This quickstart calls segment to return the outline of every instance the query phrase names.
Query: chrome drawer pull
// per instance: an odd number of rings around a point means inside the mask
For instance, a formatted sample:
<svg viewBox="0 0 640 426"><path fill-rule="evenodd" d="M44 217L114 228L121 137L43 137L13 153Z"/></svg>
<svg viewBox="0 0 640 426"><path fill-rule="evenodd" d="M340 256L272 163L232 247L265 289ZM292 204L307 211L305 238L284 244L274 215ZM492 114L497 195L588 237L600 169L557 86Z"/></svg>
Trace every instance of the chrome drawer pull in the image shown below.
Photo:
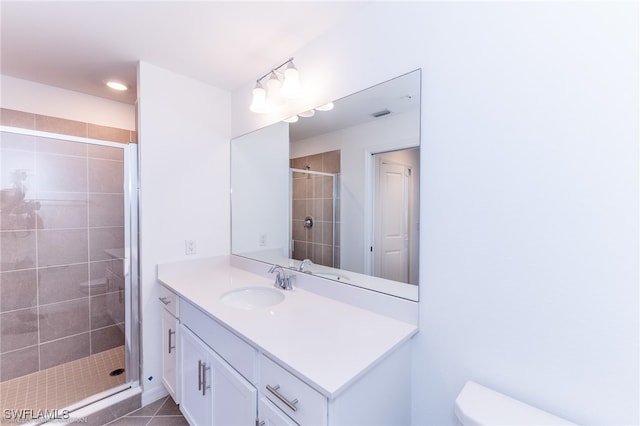
<svg viewBox="0 0 640 426"><path fill-rule="evenodd" d="M159 297L159 299L163 304L167 305L171 303L171 301L166 297Z"/></svg>
<svg viewBox="0 0 640 426"><path fill-rule="evenodd" d="M290 401L278 392L279 387L281 386L277 385L273 387L267 384L266 389L293 411L296 412L298 408L294 405L299 402L297 398L293 399L295 400Z"/></svg>

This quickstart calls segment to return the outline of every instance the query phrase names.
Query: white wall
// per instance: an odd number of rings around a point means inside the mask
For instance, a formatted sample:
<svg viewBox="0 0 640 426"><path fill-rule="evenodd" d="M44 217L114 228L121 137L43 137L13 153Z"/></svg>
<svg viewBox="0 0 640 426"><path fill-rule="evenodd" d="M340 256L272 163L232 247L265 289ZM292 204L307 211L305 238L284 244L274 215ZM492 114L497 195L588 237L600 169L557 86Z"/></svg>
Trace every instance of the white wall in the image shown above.
<svg viewBox="0 0 640 426"><path fill-rule="evenodd" d="M130 130L135 130L135 106L102 98L84 94L4 75L0 75L0 106L4 108L61 118Z"/></svg>
<svg viewBox="0 0 640 426"><path fill-rule="evenodd" d="M279 122L272 126L267 127L235 139L231 147L231 153L233 165L231 181L232 189L232 221L233 225L232 246L234 253L243 253L274 249L282 256L289 257L289 230L290 226L289 209L289 129L287 123Z"/></svg>
<svg viewBox="0 0 640 426"><path fill-rule="evenodd" d="M422 66L423 70L420 322L421 332L415 341L414 363L413 424L454 424L453 400L468 378L581 424L640 424L638 380L639 293L638 204L638 7L635 2L416 2L412 3L371 3L364 11L298 52L293 52L308 97L288 109L265 117L248 113L251 83L233 95L233 135L242 134L295 112L353 92Z"/></svg>
<svg viewBox="0 0 640 426"><path fill-rule="evenodd" d="M196 240L197 257L229 254L229 152L230 94L226 92L144 62L139 65L138 76L140 168L141 205L140 214L140 238L141 276L140 280L143 402L149 402L164 391L161 382L161 348L160 311L158 307L158 285L156 279L156 265L160 262L185 259L185 240Z"/></svg>

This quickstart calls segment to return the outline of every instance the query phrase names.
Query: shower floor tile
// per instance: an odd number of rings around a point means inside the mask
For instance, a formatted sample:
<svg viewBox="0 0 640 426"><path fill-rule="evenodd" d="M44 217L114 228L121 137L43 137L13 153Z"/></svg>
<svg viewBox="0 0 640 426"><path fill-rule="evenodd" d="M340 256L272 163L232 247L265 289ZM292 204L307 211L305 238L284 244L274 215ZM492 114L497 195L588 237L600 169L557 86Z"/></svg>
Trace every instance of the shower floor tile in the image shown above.
<svg viewBox="0 0 640 426"><path fill-rule="evenodd" d="M125 367L124 345L116 348L44 370L0 383L0 406L5 410L10 409L44 410L62 409L93 395L120 385L124 384L126 373L110 377L109 372ZM13 422L3 414L0 418L0 423Z"/></svg>

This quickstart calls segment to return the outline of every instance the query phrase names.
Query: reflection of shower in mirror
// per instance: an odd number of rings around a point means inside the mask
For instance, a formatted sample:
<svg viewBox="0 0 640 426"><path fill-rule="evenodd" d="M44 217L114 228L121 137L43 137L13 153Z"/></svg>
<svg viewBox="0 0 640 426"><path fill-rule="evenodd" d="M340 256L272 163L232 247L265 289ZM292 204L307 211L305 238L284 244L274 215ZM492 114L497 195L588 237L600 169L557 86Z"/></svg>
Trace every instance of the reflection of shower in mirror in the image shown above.
<svg viewBox="0 0 640 426"><path fill-rule="evenodd" d="M419 241L417 231L401 240L408 245L402 256L409 264L392 262L392 255L379 260L374 252L373 230L375 226L375 203L386 204L375 194L373 154L414 149L416 164L411 164L412 197L405 198L415 206L406 230L417 229L419 184L421 77L421 70L416 70L334 101L334 109L291 123L280 122L234 139L232 143L232 253L262 262L283 264L295 268L307 257L315 263L308 269L322 277L414 301L418 300L418 277ZM269 207L258 222L253 214L256 205ZM259 234L269 234L270 245L260 247L257 243ZM304 218L313 217L313 228L304 228ZM333 198L326 190L327 186L333 187ZM405 215L404 210L385 213ZM332 170L325 167L333 162L335 166ZM251 170L252 179L246 176L247 170Z"/></svg>

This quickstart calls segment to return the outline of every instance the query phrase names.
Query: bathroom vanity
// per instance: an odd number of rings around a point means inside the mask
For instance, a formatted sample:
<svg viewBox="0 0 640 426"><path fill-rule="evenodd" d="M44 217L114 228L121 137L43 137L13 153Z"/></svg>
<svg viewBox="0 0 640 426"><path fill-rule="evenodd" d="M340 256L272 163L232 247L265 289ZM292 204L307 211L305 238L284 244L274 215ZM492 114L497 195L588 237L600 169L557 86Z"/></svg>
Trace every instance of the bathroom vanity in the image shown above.
<svg viewBox="0 0 640 426"><path fill-rule="evenodd" d="M158 265L158 278L162 284L160 297L175 303L178 307L163 328L166 355L162 365L170 375L175 370L176 382L175 396L186 419L193 425L238 425L242 424L277 425L410 424L410 396L411 338L418 330L415 325L317 294L294 285L292 290L274 289L272 277L267 275L268 265L263 264L264 273L250 272L230 264L229 256ZM176 336L171 334L172 317L178 325ZM170 364L174 353L176 370ZM173 338L176 348L169 352Z"/></svg>

